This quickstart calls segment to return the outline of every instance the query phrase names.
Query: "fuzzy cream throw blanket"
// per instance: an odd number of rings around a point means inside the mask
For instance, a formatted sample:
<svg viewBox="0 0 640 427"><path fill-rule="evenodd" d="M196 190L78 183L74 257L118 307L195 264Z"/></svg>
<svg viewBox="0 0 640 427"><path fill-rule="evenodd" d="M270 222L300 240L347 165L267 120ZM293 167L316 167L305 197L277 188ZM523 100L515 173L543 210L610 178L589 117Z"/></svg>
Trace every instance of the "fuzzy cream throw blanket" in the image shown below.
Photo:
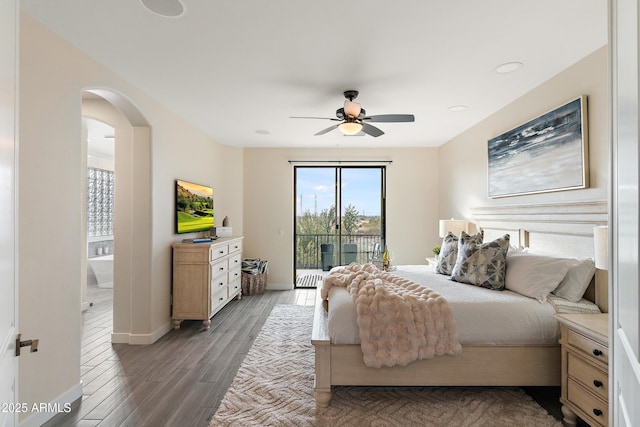
<svg viewBox="0 0 640 427"><path fill-rule="evenodd" d="M333 286L346 287L356 303L359 332L365 365L369 367L404 365L419 359L426 359L442 355L458 355L461 351L454 319L446 299L436 292L407 279L401 278L380 270L372 264L352 265L333 268L323 282L322 298L327 300L329 289Z"/></svg>

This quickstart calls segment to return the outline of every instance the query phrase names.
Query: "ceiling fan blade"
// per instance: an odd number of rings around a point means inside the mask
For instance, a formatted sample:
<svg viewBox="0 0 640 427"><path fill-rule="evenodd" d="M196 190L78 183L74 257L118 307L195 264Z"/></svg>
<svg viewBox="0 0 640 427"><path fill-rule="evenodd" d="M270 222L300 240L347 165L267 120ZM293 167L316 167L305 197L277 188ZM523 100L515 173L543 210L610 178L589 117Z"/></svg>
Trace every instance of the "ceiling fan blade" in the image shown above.
<svg viewBox="0 0 640 427"><path fill-rule="evenodd" d="M288 118L299 119L319 119L326 120L339 121L343 121L341 120L336 118L318 117L307 117L295 116L291 116Z"/></svg>
<svg viewBox="0 0 640 427"><path fill-rule="evenodd" d="M322 135L327 133L337 128L339 126L337 125L333 125L316 133L315 136Z"/></svg>
<svg viewBox="0 0 640 427"><path fill-rule="evenodd" d="M373 122L415 122L415 117L411 114L385 114L383 115L375 115L366 117L362 120L367 120Z"/></svg>
<svg viewBox="0 0 640 427"><path fill-rule="evenodd" d="M371 136L376 137L383 135L384 133L382 130L374 126L370 125L366 123L362 123L363 126L362 131L367 134Z"/></svg>

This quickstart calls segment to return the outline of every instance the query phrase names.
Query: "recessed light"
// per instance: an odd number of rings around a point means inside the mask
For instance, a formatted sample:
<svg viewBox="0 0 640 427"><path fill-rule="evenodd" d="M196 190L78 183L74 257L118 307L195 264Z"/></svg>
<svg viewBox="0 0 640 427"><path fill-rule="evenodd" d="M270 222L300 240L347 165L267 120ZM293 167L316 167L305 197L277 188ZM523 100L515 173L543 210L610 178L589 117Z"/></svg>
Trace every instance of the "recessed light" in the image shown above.
<svg viewBox="0 0 640 427"><path fill-rule="evenodd" d="M495 71L500 74L505 74L513 72L523 66L523 64L519 62L509 62L503 64L496 67Z"/></svg>
<svg viewBox="0 0 640 427"><path fill-rule="evenodd" d="M261 135L269 135L271 132L269 130L259 129L260 130L256 130L255 133Z"/></svg>
<svg viewBox="0 0 640 427"><path fill-rule="evenodd" d="M144 7L150 11L159 15L166 17L178 17L184 14L184 7L180 0L140 0Z"/></svg>
<svg viewBox="0 0 640 427"><path fill-rule="evenodd" d="M456 105L448 107L450 108L447 109L452 112L460 112L465 110L469 108L468 106L464 105Z"/></svg>

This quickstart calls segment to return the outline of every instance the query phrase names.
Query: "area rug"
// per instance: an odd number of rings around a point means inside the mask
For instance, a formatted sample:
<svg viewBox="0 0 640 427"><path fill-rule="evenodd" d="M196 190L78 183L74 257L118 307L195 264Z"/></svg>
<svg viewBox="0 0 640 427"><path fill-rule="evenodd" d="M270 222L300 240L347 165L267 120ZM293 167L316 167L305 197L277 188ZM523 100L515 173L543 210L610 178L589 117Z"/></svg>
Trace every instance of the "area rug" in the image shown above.
<svg viewBox="0 0 640 427"><path fill-rule="evenodd" d="M377 427L392 426L404 427L413 426L536 426L559 426L563 425L550 415L519 387L335 387L330 408L316 408L313 392L314 380L314 351L310 341L312 325L313 307L293 305L276 305L270 314L211 421L210 427L227 426L373 426Z"/></svg>

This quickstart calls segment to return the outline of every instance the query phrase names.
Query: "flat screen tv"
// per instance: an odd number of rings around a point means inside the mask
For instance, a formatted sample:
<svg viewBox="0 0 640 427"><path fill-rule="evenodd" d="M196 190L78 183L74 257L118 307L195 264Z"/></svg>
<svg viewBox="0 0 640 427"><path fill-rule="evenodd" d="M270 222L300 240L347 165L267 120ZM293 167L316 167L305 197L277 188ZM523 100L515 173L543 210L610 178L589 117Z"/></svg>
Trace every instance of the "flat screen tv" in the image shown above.
<svg viewBox="0 0 640 427"><path fill-rule="evenodd" d="M176 180L176 230L178 234L189 233L210 230L214 225L214 213L213 188L198 184L181 180Z"/></svg>

